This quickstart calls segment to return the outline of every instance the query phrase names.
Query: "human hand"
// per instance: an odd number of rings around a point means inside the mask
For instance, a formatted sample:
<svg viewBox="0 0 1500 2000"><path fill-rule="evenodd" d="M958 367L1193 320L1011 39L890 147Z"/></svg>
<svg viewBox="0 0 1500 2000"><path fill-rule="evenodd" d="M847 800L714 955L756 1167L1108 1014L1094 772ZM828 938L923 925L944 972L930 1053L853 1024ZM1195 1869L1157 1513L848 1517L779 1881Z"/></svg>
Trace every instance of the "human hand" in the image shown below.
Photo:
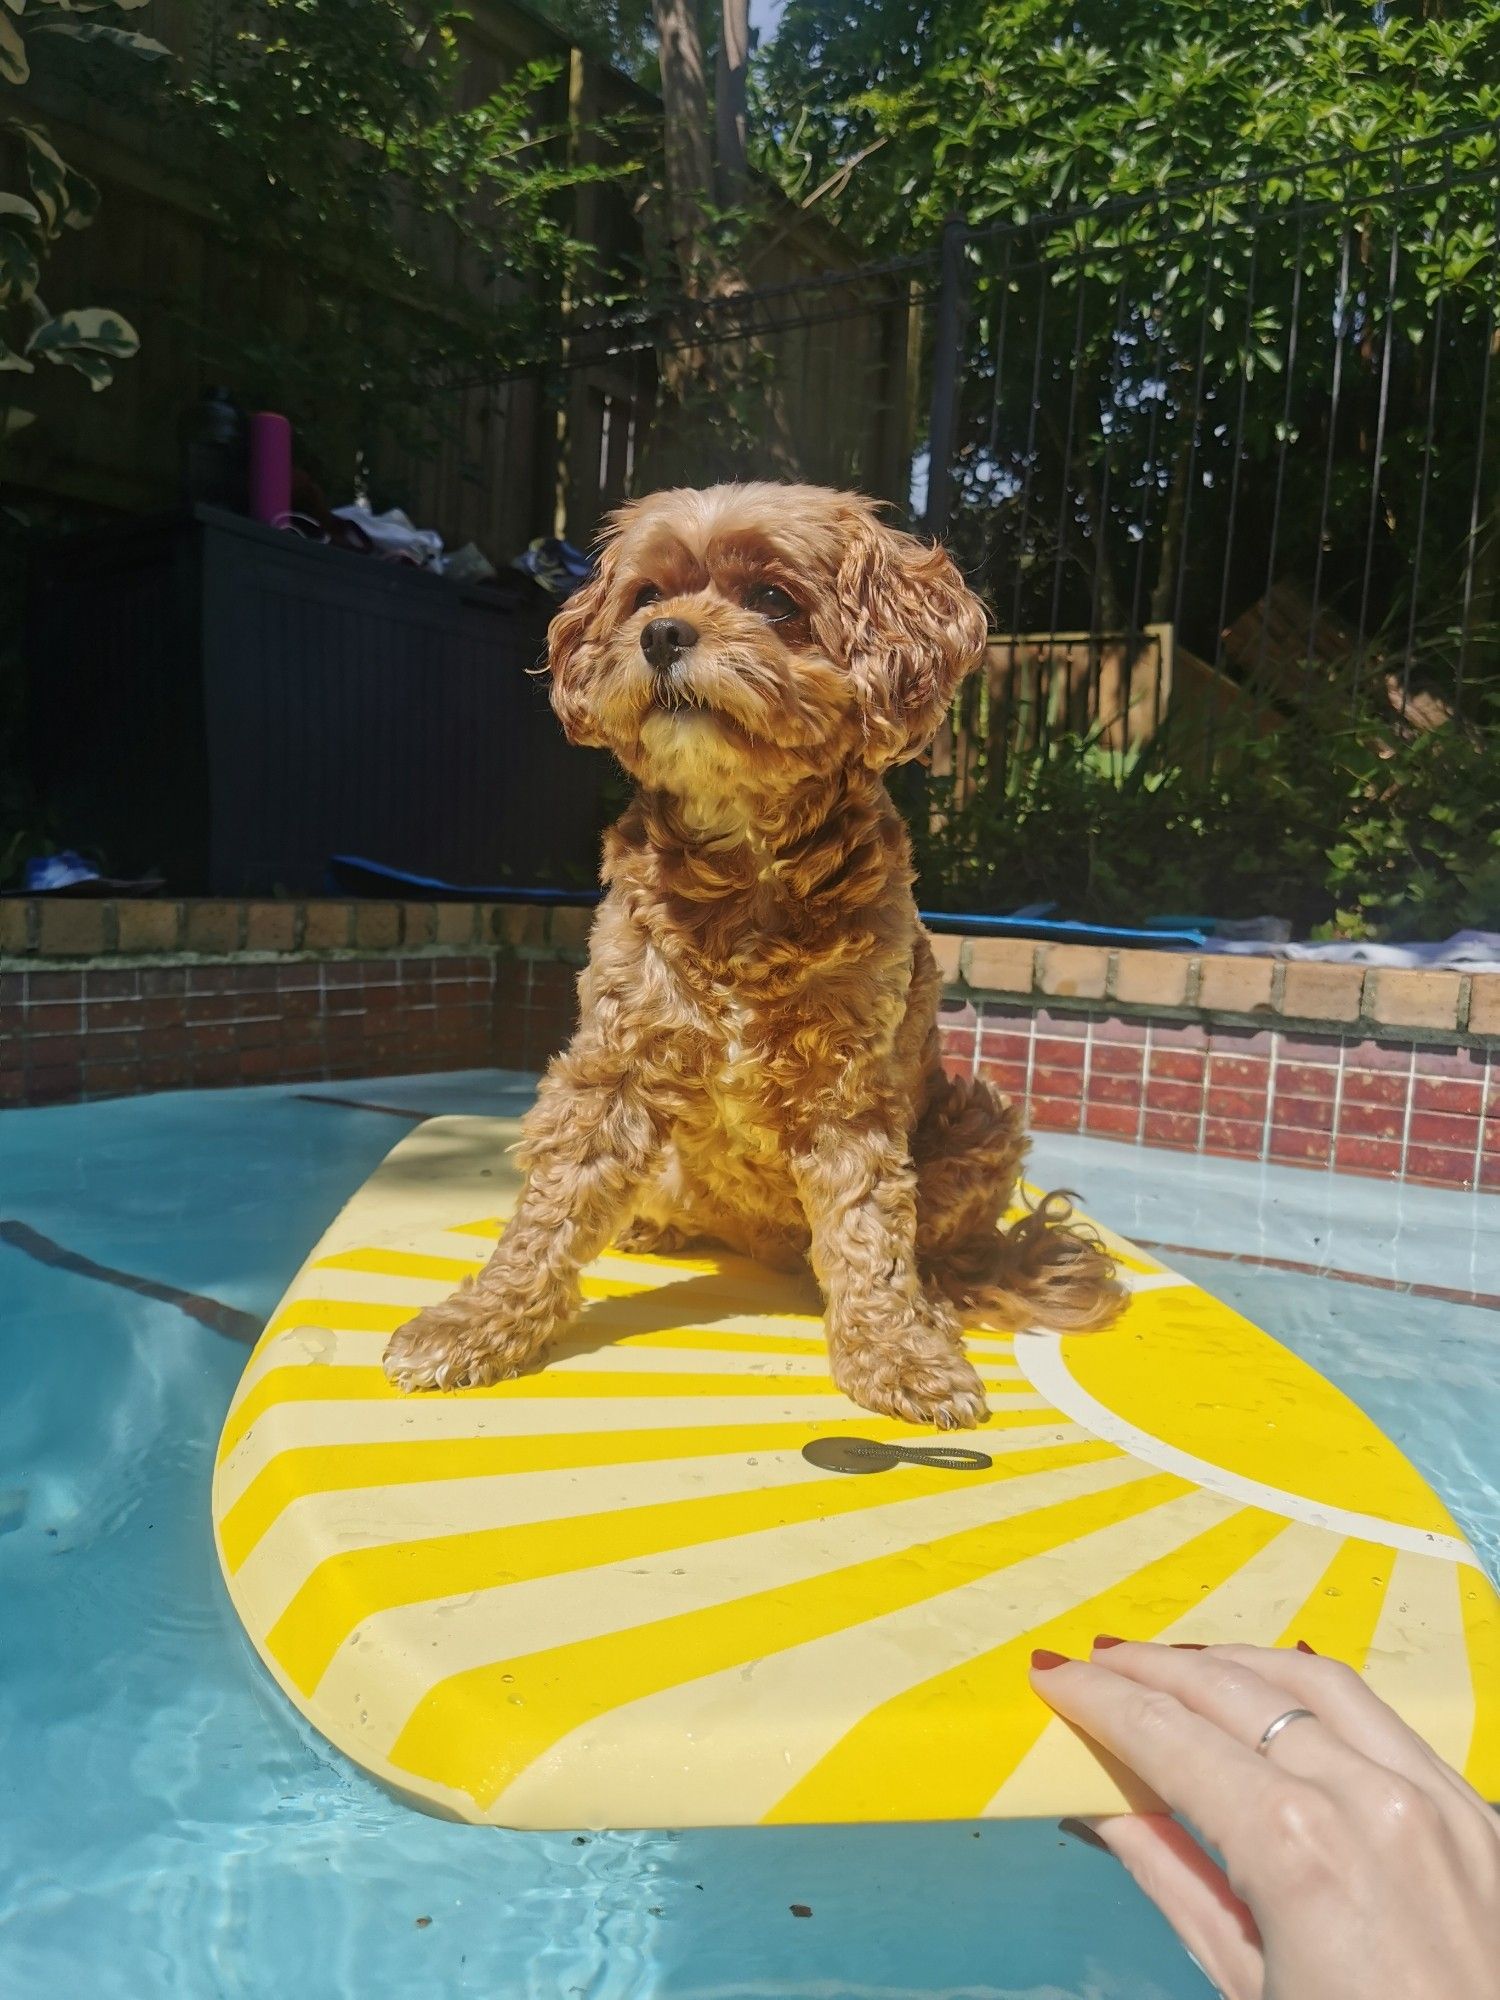
<svg viewBox="0 0 1500 2000"><path fill-rule="evenodd" d="M1048 1704L1138 1774L1165 1809L1073 1824L1108 1849L1158 1907L1226 2000L1493 2000L1500 1995L1500 1817L1347 1667L1307 1653L1227 1645L1195 1649L1103 1639L1088 1662L1034 1653L1031 1685ZM1310 1713L1284 1725L1259 1755L1256 1749L1271 1722L1297 1708ZM1222 1868L1183 1821L1224 1857Z"/></svg>

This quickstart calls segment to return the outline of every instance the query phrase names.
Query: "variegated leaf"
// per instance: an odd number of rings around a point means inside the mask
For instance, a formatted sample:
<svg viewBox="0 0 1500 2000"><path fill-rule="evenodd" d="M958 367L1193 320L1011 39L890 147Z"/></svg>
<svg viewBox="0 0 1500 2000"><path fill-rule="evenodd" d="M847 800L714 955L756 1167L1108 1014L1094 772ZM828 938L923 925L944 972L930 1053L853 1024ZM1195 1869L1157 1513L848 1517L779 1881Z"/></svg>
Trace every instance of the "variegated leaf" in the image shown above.
<svg viewBox="0 0 1500 2000"><path fill-rule="evenodd" d="M47 358L60 365L66 366L83 375L95 392L108 387L114 378L110 361L102 355L82 349L66 349L50 353Z"/></svg>
<svg viewBox="0 0 1500 2000"><path fill-rule="evenodd" d="M0 190L0 215L15 215L36 226L40 226L42 218L34 204L23 197L8 191Z"/></svg>
<svg viewBox="0 0 1500 2000"><path fill-rule="evenodd" d="M33 295L40 276L38 259L30 243L15 229L0 226L0 299L15 298L26 300Z"/></svg>
<svg viewBox="0 0 1500 2000"><path fill-rule="evenodd" d="M83 42L102 42L131 52L149 61L167 57L170 53L165 45L149 37L103 23L89 21L51 20L40 24L34 32L62 35Z"/></svg>
<svg viewBox="0 0 1500 2000"><path fill-rule="evenodd" d="M34 363L21 354L10 348L4 341L0 339L0 372L18 372L30 374L35 372Z"/></svg>
<svg viewBox="0 0 1500 2000"><path fill-rule="evenodd" d="M18 85L26 83L30 74L25 42L5 14L0 11L0 80Z"/></svg>
<svg viewBox="0 0 1500 2000"><path fill-rule="evenodd" d="M55 234L69 206L69 172L64 162L42 132L38 128L13 120L10 127L21 136L26 154L28 179L32 193L42 212L44 225L49 234Z"/></svg>
<svg viewBox="0 0 1500 2000"><path fill-rule="evenodd" d="M26 351L53 361L73 363L77 355L90 354L118 359L131 358L139 349L139 338L134 329L119 313L107 308L75 308L60 313L35 330L28 341Z"/></svg>
<svg viewBox="0 0 1500 2000"><path fill-rule="evenodd" d="M35 421L35 416L33 412L16 407L0 410L0 440L10 437Z"/></svg>
<svg viewBox="0 0 1500 2000"><path fill-rule="evenodd" d="M63 217L64 226L75 231L86 229L93 221L101 204L99 190L93 182L70 167L67 171L67 204Z"/></svg>

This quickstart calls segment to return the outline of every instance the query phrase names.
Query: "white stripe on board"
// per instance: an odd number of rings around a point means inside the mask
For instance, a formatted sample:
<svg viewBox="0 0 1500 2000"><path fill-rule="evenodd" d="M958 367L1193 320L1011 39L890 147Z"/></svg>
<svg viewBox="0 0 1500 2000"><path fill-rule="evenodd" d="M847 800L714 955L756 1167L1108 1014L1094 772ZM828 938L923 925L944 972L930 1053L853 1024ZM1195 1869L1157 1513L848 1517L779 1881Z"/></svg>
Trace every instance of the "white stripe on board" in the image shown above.
<svg viewBox="0 0 1500 2000"><path fill-rule="evenodd" d="M1189 1288L1190 1281L1178 1274L1167 1270L1146 1272L1135 1272L1122 1265L1117 1267L1116 1278L1130 1293L1143 1293L1176 1288Z"/></svg>
<svg viewBox="0 0 1500 2000"><path fill-rule="evenodd" d="M1398 1524L1359 1511L1332 1506L1242 1475L1153 1437L1101 1403L1070 1374L1058 1335L1044 1334L1016 1344L1015 1355L1028 1379L1057 1409L1086 1428L1148 1464L1179 1475L1241 1502L1341 1535L1479 1568L1475 1554L1457 1537Z"/></svg>
<svg viewBox="0 0 1500 2000"><path fill-rule="evenodd" d="M353 1550L636 1509L667 1503L839 1482L847 1476L816 1469L796 1450L758 1450L749 1454L727 1453L328 1490L296 1498L281 1511L234 1575L234 1594L242 1619L254 1630L269 1630L321 1560ZM1039 1440L1028 1430L996 1433L985 1446L993 1458L1088 1441L1086 1433L1066 1425ZM870 1498L900 1500L899 1486L889 1483Z"/></svg>
<svg viewBox="0 0 1500 2000"><path fill-rule="evenodd" d="M587 1321L557 1338L545 1355L542 1372L550 1374L597 1373L692 1373L738 1377L788 1376L826 1382L829 1378L828 1358L820 1342L813 1353L787 1353L770 1346L723 1349L707 1346L636 1345L628 1339L589 1339ZM287 1329L265 1347L245 1373L249 1388L276 1368L309 1365L379 1368L389 1336L379 1331L306 1326ZM973 1362L985 1380L1004 1385L1010 1394L1034 1395L1007 1347L1002 1358L976 1352ZM664 1332L690 1333L698 1329L660 1329ZM716 1329L701 1329L709 1340Z"/></svg>
<svg viewBox="0 0 1500 2000"><path fill-rule="evenodd" d="M1320 1582L1342 1539L1321 1530L1293 1522L1179 1619L1152 1636L1161 1642L1268 1644L1277 1639ZM984 1808L984 1817L1019 1818L1056 1814L1059 1795L1083 1798L1100 1787L1099 1762L1083 1737L1059 1719L1052 1721Z"/></svg>
<svg viewBox="0 0 1500 2000"><path fill-rule="evenodd" d="M384 1758L418 1703L438 1683L466 1670L705 1609L917 1547L925 1542L1088 1494L1129 1486L1152 1475L1131 1460L1116 1458L883 1505L830 1521L800 1522L561 1574L379 1612L364 1619L334 1657L316 1689L316 1709L341 1721L363 1713L362 1747Z"/></svg>
<svg viewBox="0 0 1500 2000"><path fill-rule="evenodd" d="M576 1817L578 1824L631 1825L640 1817L643 1776L649 1772L652 1818L663 1824L710 1825L722 1819L725 1800L733 1800L736 1821L763 1819L870 1711L926 1680L1013 1639L1114 1585L1238 1510L1217 1496L1191 1493L974 1580L928 1599L786 1650L770 1650L760 1659L622 1705L570 1732L516 1778L491 1808L494 1818L524 1825L542 1815L557 1825ZM758 1714L775 1717L773 1737L746 1725L747 1684Z"/></svg>
<svg viewBox="0 0 1500 2000"><path fill-rule="evenodd" d="M214 1510L220 1518L264 1467L281 1452L302 1447L329 1447L365 1443L394 1444L430 1439L532 1437L788 1424L808 1425L869 1419L870 1414L837 1393L802 1396L644 1396L525 1400L461 1395L415 1395L376 1400L335 1399L275 1404L259 1416L216 1469ZM1010 1400L1004 1408L1038 1420L1022 1428L1043 1431L1056 1414L1041 1396ZM953 1440L953 1434L916 1430L912 1441L927 1444Z"/></svg>
<svg viewBox="0 0 1500 2000"><path fill-rule="evenodd" d="M1450 1765L1461 1772L1468 1756L1476 1710L1475 1697L1456 1571L1446 1562L1403 1552L1396 1559L1363 1669L1364 1680Z"/></svg>

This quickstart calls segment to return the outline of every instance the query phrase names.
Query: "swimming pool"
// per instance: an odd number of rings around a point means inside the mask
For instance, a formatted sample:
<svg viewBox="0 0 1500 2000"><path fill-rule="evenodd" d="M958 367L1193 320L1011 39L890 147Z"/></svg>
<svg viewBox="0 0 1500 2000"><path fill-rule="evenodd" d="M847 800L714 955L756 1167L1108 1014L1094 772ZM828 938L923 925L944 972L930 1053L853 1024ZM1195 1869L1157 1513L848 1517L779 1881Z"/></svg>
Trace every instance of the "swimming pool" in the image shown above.
<svg viewBox="0 0 1500 2000"><path fill-rule="evenodd" d="M222 1593L207 1522L208 1476L222 1418L252 1335L329 1219L407 1127L403 1113L522 1109L529 1080L494 1073L159 1097L12 1114L0 1121L0 1269L9 1353L0 1445L0 1992L21 2000L85 1991L104 2000L485 1995L490 2000L1065 2000L1186 2000L1210 1990L1111 1862L1063 1841L1051 1824L617 1835L515 1834L444 1824L393 1802L306 1731L254 1661ZM1081 1188L1092 1210L1285 1339L1366 1407L1448 1500L1492 1574L1500 1574L1500 1311L1445 1294L1500 1294L1500 1201L1051 1136L1036 1145L1036 1177Z"/></svg>

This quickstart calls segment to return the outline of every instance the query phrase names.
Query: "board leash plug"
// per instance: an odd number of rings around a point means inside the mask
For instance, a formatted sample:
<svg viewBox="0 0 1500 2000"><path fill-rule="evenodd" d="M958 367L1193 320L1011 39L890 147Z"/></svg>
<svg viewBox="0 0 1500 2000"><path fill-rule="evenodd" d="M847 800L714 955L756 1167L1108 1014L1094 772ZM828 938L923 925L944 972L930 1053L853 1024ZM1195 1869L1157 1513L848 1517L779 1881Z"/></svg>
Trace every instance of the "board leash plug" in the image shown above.
<svg viewBox="0 0 1500 2000"><path fill-rule="evenodd" d="M990 1456L978 1450L942 1445L927 1447L905 1446L855 1437L814 1439L801 1448L804 1459L818 1469L859 1474L885 1471L903 1463L961 1472L989 1469L994 1462Z"/></svg>

